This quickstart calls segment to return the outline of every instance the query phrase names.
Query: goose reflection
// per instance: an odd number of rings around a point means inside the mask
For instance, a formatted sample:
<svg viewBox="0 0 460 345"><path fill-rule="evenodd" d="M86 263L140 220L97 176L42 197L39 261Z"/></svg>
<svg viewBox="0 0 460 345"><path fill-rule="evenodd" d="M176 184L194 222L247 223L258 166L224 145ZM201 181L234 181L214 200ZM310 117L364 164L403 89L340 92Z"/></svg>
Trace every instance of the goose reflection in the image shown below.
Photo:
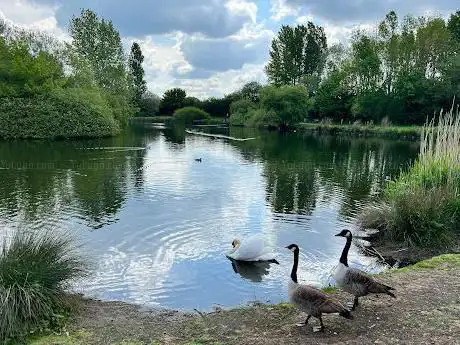
<svg viewBox="0 0 460 345"><path fill-rule="evenodd" d="M234 260L234 259L227 257L231 262L232 267L235 273L239 274L243 278L255 282L261 282L264 276L268 275L270 268L271 264L280 264L276 260L264 261L251 262Z"/></svg>

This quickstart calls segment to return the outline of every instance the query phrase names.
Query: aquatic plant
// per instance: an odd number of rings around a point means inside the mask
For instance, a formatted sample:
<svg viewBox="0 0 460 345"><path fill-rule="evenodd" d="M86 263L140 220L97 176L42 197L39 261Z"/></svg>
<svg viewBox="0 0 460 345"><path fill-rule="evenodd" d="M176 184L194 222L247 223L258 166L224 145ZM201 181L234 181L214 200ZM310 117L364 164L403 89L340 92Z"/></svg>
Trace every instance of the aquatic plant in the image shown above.
<svg viewBox="0 0 460 345"><path fill-rule="evenodd" d="M452 107L450 111L446 113L441 112L438 119L434 119L423 127L419 157L409 170L402 172L396 180L389 183L385 189L382 202L370 205L363 210L359 218L359 222L362 227L378 228L384 231L386 237L396 241L403 241L410 245L428 246L435 245L448 245L459 235L458 226L460 219L460 119L459 112Z"/></svg>
<svg viewBox="0 0 460 345"><path fill-rule="evenodd" d="M50 328L60 317L63 311L68 310L70 305L69 300L65 293L65 289L74 281L85 276L87 265L84 260L77 252L77 248L71 238L65 235L47 232L38 234L24 231L18 231L9 239L4 239L0 254L0 343L5 343L9 340L19 338L35 330Z"/></svg>

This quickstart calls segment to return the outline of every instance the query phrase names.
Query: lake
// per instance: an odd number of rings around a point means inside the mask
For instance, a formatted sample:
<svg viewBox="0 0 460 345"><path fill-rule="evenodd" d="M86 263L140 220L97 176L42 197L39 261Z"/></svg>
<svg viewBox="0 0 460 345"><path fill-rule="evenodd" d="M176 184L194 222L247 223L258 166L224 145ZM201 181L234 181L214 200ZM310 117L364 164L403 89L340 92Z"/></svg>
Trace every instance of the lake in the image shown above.
<svg viewBox="0 0 460 345"><path fill-rule="evenodd" d="M327 286L331 281L330 274L337 262L344 244L343 239L332 236L345 227L353 230L357 211L373 196L377 195L388 178L396 175L414 159L418 152L418 144L414 142L322 136L297 133L285 134L239 129L211 129L215 132L240 138L256 137L252 140L236 141L198 136L176 129L134 126L121 136L107 139L69 141L20 141L0 142L0 227L5 235L18 228L72 233L82 244L82 249L93 265L93 275L74 288L89 297L138 303L150 307L163 307L187 310L211 310L213 306L232 307L254 301L274 303L287 300L287 286L292 263L292 253L283 247L296 242L301 248L299 280L319 286ZM243 239L261 231L276 250L279 263L257 267L235 266L225 256L234 238ZM354 244L350 253L350 259L353 265L372 272L382 269L374 258L365 256Z"/></svg>

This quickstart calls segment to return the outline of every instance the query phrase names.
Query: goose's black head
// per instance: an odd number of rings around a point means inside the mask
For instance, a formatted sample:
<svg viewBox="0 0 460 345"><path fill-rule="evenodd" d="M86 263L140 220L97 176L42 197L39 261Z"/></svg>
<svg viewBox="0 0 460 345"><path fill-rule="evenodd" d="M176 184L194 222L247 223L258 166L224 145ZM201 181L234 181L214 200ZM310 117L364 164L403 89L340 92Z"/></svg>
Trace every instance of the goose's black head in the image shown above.
<svg viewBox="0 0 460 345"><path fill-rule="evenodd" d="M345 229L343 230L339 233L334 236L336 236L350 238L352 237L352 233L349 230Z"/></svg>
<svg viewBox="0 0 460 345"><path fill-rule="evenodd" d="M291 245L284 247L292 251L293 252L299 251L299 249L298 245L294 244L291 244Z"/></svg>

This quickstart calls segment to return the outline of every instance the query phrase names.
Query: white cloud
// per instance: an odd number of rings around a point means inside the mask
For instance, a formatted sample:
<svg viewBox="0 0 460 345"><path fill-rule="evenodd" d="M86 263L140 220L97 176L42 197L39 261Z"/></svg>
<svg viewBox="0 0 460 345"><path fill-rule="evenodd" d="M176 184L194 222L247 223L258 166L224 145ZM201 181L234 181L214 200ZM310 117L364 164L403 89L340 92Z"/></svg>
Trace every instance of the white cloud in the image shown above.
<svg viewBox="0 0 460 345"><path fill-rule="evenodd" d="M243 0L229 0L226 4L227 9L232 13L238 15L248 15L251 20L254 24L256 21L258 8L256 4L252 2L250 2Z"/></svg>
<svg viewBox="0 0 460 345"><path fill-rule="evenodd" d="M288 5L286 0L271 0L271 6L272 4L270 11L272 14L271 19L278 21L285 17L292 16L297 16L299 12L298 8Z"/></svg>
<svg viewBox="0 0 460 345"><path fill-rule="evenodd" d="M48 5L40 5L26 1L22 0L0 0L0 13L7 19L13 22L18 25L22 25L27 26L32 25L45 19L49 19L50 17L54 17L56 9L54 6Z"/></svg>
<svg viewBox="0 0 460 345"><path fill-rule="evenodd" d="M241 69L235 70L230 70L223 72L219 72L206 79L179 79L174 81L173 87L179 87L183 88L191 95L202 99L211 96L222 96L230 93L242 87L246 83L252 81L258 81L263 83L267 80L264 71L265 63L261 64L244 64Z"/></svg>
<svg viewBox="0 0 460 345"><path fill-rule="evenodd" d="M59 29L55 15L57 7L48 5L40 5L22 0L0 0L0 16L8 22L24 29L29 29L36 30L53 35L59 40L69 40L69 35L60 28Z"/></svg>

